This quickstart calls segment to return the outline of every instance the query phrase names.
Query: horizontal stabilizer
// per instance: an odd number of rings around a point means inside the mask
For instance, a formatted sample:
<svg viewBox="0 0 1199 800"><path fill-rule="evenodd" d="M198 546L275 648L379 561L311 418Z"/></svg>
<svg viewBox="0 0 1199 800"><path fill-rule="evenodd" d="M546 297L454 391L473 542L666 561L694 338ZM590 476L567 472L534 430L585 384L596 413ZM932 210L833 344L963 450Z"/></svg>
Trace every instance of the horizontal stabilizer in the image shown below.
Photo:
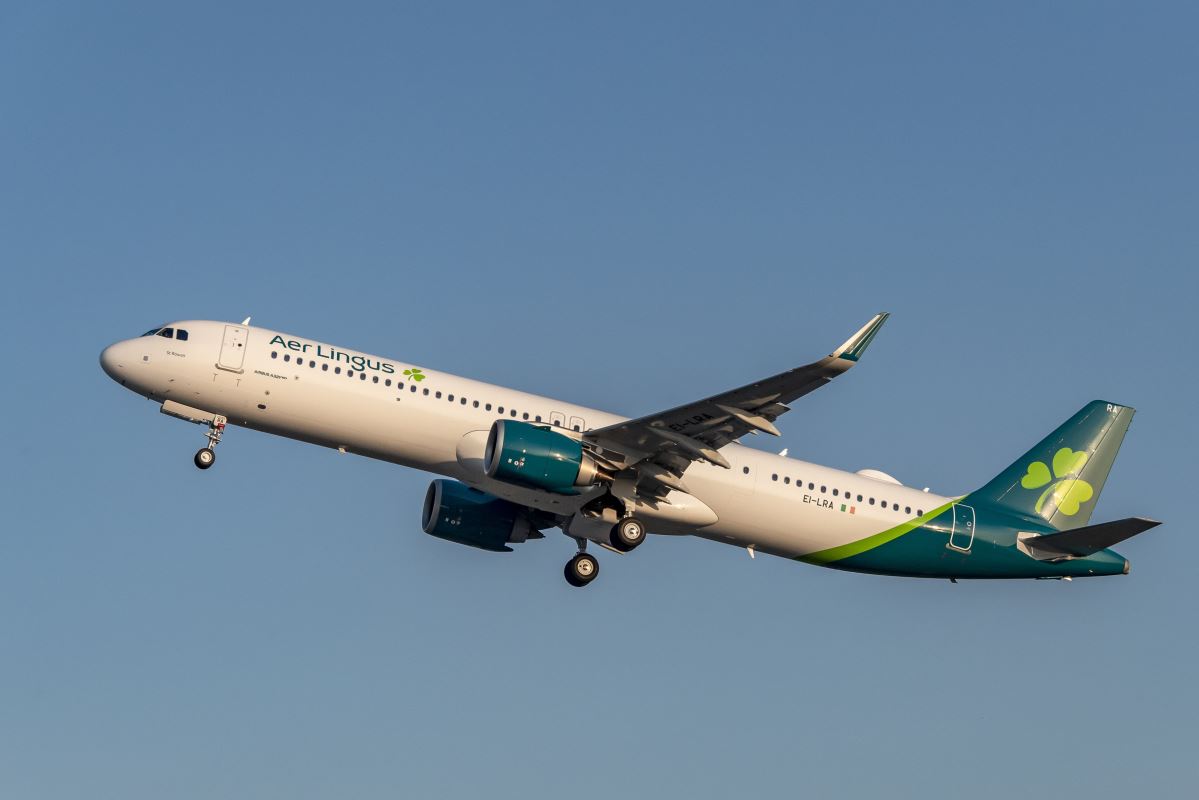
<svg viewBox="0 0 1199 800"><path fill-rule="evenodd" d="M1129 518L1121 520L1078 528L1058 533L1022 539L1021 543L1033 557L1042 560L1054 560L1088 556L1093 554L1159 525L1157 521L1141 518Z"/></svg>

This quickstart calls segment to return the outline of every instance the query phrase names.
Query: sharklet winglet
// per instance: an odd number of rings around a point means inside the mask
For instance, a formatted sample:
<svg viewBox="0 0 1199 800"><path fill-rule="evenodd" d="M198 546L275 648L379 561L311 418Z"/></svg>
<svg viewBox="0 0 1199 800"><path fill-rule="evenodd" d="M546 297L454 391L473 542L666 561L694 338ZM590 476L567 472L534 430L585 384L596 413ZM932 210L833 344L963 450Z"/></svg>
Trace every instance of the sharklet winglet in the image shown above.
<svg viewBox="0 0 1199 800"><path fill-rule="evenodd" d="M844 343L830 354L830 357L839 358L854 362L859 359L890 315L888 312L881 312L876 315Z"/></svg>

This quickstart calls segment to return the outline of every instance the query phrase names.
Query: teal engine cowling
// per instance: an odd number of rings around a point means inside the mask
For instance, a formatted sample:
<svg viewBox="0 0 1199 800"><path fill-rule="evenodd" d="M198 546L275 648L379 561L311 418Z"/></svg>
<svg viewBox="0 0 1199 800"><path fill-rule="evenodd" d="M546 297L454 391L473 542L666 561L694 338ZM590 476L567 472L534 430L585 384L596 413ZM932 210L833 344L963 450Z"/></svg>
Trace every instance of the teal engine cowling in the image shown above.
<svg viewBox="0 0 1199 800"><path fill-rule="evenodd" d="M577 494L576 488L594 485L604 478L594 459L583 450L582 443L547 426L512 420L497 420L492 426L486 446L484 459L486 474L493 479L541 489L560 494Z"/></svg>
<svg viewBox="0 0 1199 800"><path fill-rule="evenodd" d="M509 552L513 549L506 544L524 542L533 532L533 525L525 509L517 505L453 480L437 479L430 484L423 505L422 526L425 533L457 543L497 552Z"/></svg>

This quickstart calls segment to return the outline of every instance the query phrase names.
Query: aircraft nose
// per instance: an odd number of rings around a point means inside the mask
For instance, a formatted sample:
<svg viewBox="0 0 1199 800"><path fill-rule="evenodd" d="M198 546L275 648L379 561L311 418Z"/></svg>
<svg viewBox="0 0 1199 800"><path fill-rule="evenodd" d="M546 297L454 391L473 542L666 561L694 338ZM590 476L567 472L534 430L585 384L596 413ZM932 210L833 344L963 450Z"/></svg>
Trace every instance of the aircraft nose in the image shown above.
<svg viewBox="0 0 1199 800"><path fill-rule="evenodd" d="M117 381L121 381L121 372L124 366L120 357L120 342L107 347L101 352L99 360L102 368L109 377Z"/></svg>

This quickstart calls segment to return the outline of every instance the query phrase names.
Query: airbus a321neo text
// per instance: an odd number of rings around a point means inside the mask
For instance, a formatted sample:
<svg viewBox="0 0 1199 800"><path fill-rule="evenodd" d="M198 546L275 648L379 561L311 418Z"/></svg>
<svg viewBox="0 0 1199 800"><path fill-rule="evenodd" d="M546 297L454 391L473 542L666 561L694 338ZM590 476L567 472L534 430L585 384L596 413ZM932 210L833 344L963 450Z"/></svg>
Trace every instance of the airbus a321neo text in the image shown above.
<svg viewBox="0 0 1199 800"><path fill-rule="evenodd" d="M255 326L217 321L178 321L105 348L99 360L111 379L159 404L163 413L206 426L207 445L194 455L197 468L209 469L227 425L246 427L434 473L423 504L423 531L449 541L500 552L557 527L578 545L564 569L571 586L584 587L598 576L599 564L588 544L627 554L641 545L648 535L692 535L771 555L856 572L932 578L1064 578L1126 574L1129 562L1108 548L1159 523L1138 517L1090 525L1092 511L1135 411L1126 405L1091 401L987 484L963 496L941 496L906 486L879 470L847 472L739 445L746 434L779 434L774 422L797 400L855 366L888 316L880 313L825 358L744 386L633 419Z"/></svg>

